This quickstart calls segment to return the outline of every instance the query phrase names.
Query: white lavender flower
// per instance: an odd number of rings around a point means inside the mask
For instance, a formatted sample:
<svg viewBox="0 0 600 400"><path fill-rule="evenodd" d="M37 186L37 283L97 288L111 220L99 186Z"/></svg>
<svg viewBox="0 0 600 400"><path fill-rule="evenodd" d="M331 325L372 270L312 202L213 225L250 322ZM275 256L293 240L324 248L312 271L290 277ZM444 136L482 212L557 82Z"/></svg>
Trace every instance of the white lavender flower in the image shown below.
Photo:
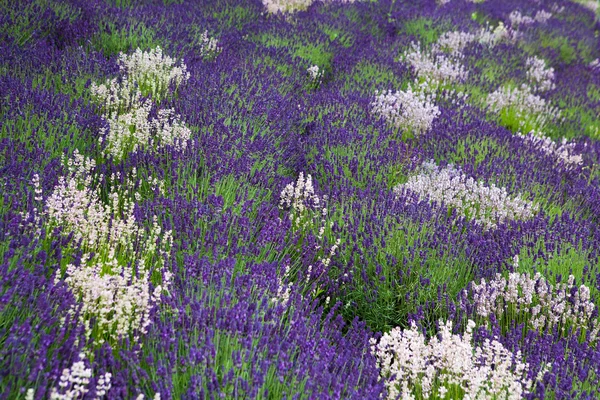
<svg viewBox="0 0 600 400"><path fill-rule="evenodd" d="M320 201L319 196L315 195L312 181L312 177L309 173L305 180L304 173L300 172L297 182L288 184L282 191L280 195L280 199L279 208L291 208L292 214L302 215L304 213L311 207L320 208Z"/></svg>
<svg viewBox="0 0 600 400"><path fill-rule="evenodd" d="M331 228L333 221L327 220L328 210L322 203L328 199L325 195L322 200L315 194L311 175L309 174L304 179L304 173L301 172L296 183L290 183L281 191L279 206L280 210L287 210L293 229L304 233L311 232L316 235L317 243L315 249L320 251L322 255L318 260L325 269L330 265L332 258L340 246L341 240L338 238L330 249L328 254L325 254L323 246L325 242L325 233L327 228ZM290 285L286 286L283 281L279 281L278 297L286 299L286 292L289 292ZM313 266L309 265L306 272L305 279L307 285L310 281ZM289 277L289 270L284 275L284 280ZM313 295L317 295L317 288L314 288Z"/></svg>
<svg viewBox="0 0 600 400"><path fill-rule="evenodd" d="M527 76L532 86L539 91L544 91L551 90L555 88L554 79L554 68L546 68L546 64L545 60L538 58L534 56L527 59L526 64L528 68L527 71Z"/></svg>
<svg viewBox="0 0 600 400"><path fill-rule="evenodd" d="M216 38L208 36L208 30L205 30L200 37L200 54L203 58L208 59L214 59L222 51L222 47L220 47Z"/></svg>
<svg viewBox="0 0 600 400"><path fill-rule="evenodd" d="M134 108L129 112L107 120L110 127L102 129L99 141L105 144L104 150L105 156L111 156L117 161L123 159L129 154L145 149L158 150L166 145L173 146L178 150L184 150L191 136L191 131L179 118L172 109L159 109L157 118L150 120L149 116L151 108L151 102L147 101L138 108Z"/></svg>
<svg viewBox="0 0 600 400"><path fill-rule="evenodd" d="M180 116L176 114L173 109L160 109L156 118L150 121L150 124L154 134L154 138L149 142L149 146L155 149L159 149L165 146L174 146L177 150L181 151L185 149L189 140L191 139L191 130L180 120Z"/></svg>
<svg viewBox="0 0 600 400"><path fill-rule="evenodd" d="M280 12L285 13L291 13L299 11L306 10L313 2L313 0L262 0L263 5L266 7L269 13L276 13ZM327 0L328 2L347 3L354 3L356 0Z"/></svg>
<svg viewBox="0 0 600 400"><path fill-rule="evenodd" d="M151 108L151 103L146 101L138 107L134 108L128 112L120 114L113 118L108 118L108 128L103 128L100 133L99 142L104 145L104 152L106 156L112 156L116 161L120 160L130 153L133 153L146 146L150 140L151 136L151 126L149 120L148 121Z"/></svg>
<svg viewBox="0 0 600 400"><path fill-rule="evenodd" d="M440 114L439 108L434 104L435 94L428 94L423 90L414 90L410 84L406 91L401 91L384 93L380 94L376 90L376 98L371 104L373 113L381 116L391 123L394 127L409 131L416 136L426 132L430 129L433 122Z"/></svg>
<svg viewBox="0 0 600 400"><path fill-rule="evenodd" d="M64 369L59 381L59 388L53 387L49 399L56 400L71 400L83 398L90 390L88 386L93 375L92 369L85 366L85 353L79 353L79 361L77 361L69 368ZM96 396L94 399L98 400L104 396L111 387L111 373L106 373L98 377L98 381L96 387ZM30 388L27 393L27 398L33 398L34 390Z"/></svg>
<svg viewBox="0 0 600 400"><path fill-rule="evenodd" d="M563 138L559 144L550 138L544 136L541 132L533 131L526 135L517 132L517 136L521 138L549 156L554 158L558 163L562 163L567 168L571 168L575 166L583 164L583 159L581 154L576 154L574 151L575 143L571 142L567 142L567 138Z"/></svg>
<svg viewBox="0 0 600 400"><path fill-rule="evenodd" d="M567 281L553 286L538 272L532 277L528 273L510 273L507 278L497 274L495 279L488 282L483 278L479 284L472 283L473 302L478 316L486 318L493 313L499 319L503 318L510 308L510 314L528 324L530 328L537 330L550 329L556 326L560 326L561 332L565 332L568 327L588 329L595 307L591 298L590 290L586 285L581 285L577 288L574 284L574 276L570 275ZM463 296L466 300L467 291L463 291ZM518 268L518 258L515 264Z"/></svg>
<svg viewBox="0 0 600 400"><path fill-rule="evenodd" d="M383 335L379 342L371 338L371 352L376 357L378 367L388 393L388 399L414 399L416 394L425 399L444 395L449 387L460 387L464 392L465 398L476 399L492 399L496 398L519 399L531 389L532 381L527 378L529 366L523 362L520 352L513 354L496 340L486 340L481 346L473 347L472 336L475 323L469 319L466 331L462 336L452 334L452 321L440 322L440 338L434 336L427 341L424 335L418 331L416 324L412 322L410 329L402 330L398 327Z"/></svg>
<svg viewBox="0 0 600 400"><path fill-rule="evenodd" d="M477 35L468 32L456 31L450 31L446 32L440 36L435 44L436 47L451 54L459 54L465 49L467 45L474 42L478 39Z"/></svg>
<svg viewBox="0 0 600 400"><path fill-rule="evenodd" d="M534 19L528 16L524 16L517 10L511 12L508 16L512 26L517 27L520 25L529 25L534 23L535 21Z"/></svg>
<svg viewBox="0 0 600 400"><path fill-rule="evenodd" d="M403 53L404 60L412 66L419 78L426 81L432 86L436 86L464 80L467 76L467 72L459 61L462 56L461 52L455 51L448 55L443 54L440 48L434 46L430 51L423 50L419 44L412 42L410 48ZM443 37L443 46L455 46L459 47L466 44L461 42L456 43L456 39L465 39L465 37L458 35L450 35L447 37Z"/></svg>
<svg viewBox="0 0 600 400"><path fill-rule="evenodd" d="M536 22L544 24L554 15L546 10L541 10L537 11L534 17L525 16L521 14L517 9L509 14L509 19L513 27L517 28L521 25L530 25Z"/></svg>
<svg viewBox="0 0 600 400"><path fill-rule="evenodd" d="M316 65L313 65L307 69L307 72L311 81L315 86L319 86L322 82L323 75L323 71Z"/></svg>
<svg viewBox="0 0 600 400"><path fill-rule="evenodd" d="M131 333L144 332L149 324L149 311L159 302L161 294L170 286L171 273L164 268L164 260L172 244L171 231L163 232L155 219L148 235L137 225L133 212L133 202L116 192L109 194L109 203L104 205L99 196L100 189L92 180L93 162L77 154L68 163L69 175L59 178L58 184L46 200L45 211L50 227L61 226L65 233L71 233L83 252L79 267L69 263L64 272L57 271L55 281L64 280L81 303L82 310L78 315L89 337L95 329L98 343L102 343L107 339L117 338ZM150 292L150 274L152 269L163 277L156 283L154 293ZM89 320L96 318L96 326L90 326ZM79 306L74 305L70 313L75 314ZM162 247L156 246L160 240Z"/></svg>
<svg viewBox="0 0 600 400"><path fill-rule="evenodd" d="M292 283L287 282L290 277L290 266L286 265L283 276L278 276L277 280L278 280L277 292L275 297L271 298L271 301L275 304L281 304L284 306L286 306L288 302L292 287Z"/></svg>
<svg viewBox="0 0 600 400"><path fill-rule="evenodd" d="M486 45L492 48L497 44L502 41L506 41L512 43L514 43L519 36L517 32L510 27L506 27L501 20L493 30L488 26L481 29L478 34L478 41L482 44Z"/></svg>
<svg viewBox="0 0 600 400"><path fill-rule="evenodd" d="M533 93L529 86L524 84L519 87L501 87L494 92L488 95L487 101L490 111L497 113L506 112L510 110L514 113L514 118L522 125L531 124L538 128L543 127L548 121L561 118L561 112L556 108L548 104L546 100Z"/></svg>
<svg viewBox="0 0 600 400"><path fill-rule="evenodd" d="M538 10L540 11L537 11L534 17L534 20L537 22L544 24L553 16L553 14L547 11L543 10Z"/></svg>
<svg viewBox="0 0 600 400"><path fill-rule="evenodd" d="M151 95L155 101L159 101L165 97L170 87L176 89L183 83L189 79L190 75L185 64L179 66L175 66L175 60L164 54L159 46L154 49L144 52L138 48L134 53L129 55L120 52L118 61L122 72L126 74L130 80L135 81L143 95Z"/></svg>
<svg viewBox="0 0 600 400"><path fill-rule="evenodd" d="M276 13L280 12L284 13L289 12L294 12L307 9L311 5L313 0L262 0L263 4L267 9L268 13Z"/></svg>
<svg viewBox="0 0 600 400"><path fill-rule="evenodd" d="M101 107L103 113L106 118L115 118L122 114L128 113L131 109L137 109L141 107L141 94L138 87L135 82L129 79L125 76L120 80L116 78L111 79L104 83L98 85L93 81L90 88L93 101Z"/></svg>
<svg viewBox="0 0 600 400"><path fill-rule="evenodd" d="M518 195L510 197L505 188L500 188L492 184L488 186L465 175L458 169L451 165L441 169L432 160L423 164L419 173L409 178L405 184L400 184L394 188L394 192L397 196L401 196L407 191L417 194L421 200L427 200L454 208L459 212L487 229L492 229L501 223L512 220L524 220L532 217L538 212L538 206L523 199Z"/></svg>

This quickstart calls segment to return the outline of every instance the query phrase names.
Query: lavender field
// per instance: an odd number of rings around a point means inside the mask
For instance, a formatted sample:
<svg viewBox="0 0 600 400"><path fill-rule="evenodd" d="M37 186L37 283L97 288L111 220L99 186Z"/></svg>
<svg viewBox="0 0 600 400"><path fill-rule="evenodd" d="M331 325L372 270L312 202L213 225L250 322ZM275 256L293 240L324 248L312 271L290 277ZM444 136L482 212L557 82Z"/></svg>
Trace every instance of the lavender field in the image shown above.
<svg viewBox="0 0 600 400"><path fill-rule="evenodd" d="M596 399L600 399L600 12L596 0L0 0L0 399Z"/></svg>

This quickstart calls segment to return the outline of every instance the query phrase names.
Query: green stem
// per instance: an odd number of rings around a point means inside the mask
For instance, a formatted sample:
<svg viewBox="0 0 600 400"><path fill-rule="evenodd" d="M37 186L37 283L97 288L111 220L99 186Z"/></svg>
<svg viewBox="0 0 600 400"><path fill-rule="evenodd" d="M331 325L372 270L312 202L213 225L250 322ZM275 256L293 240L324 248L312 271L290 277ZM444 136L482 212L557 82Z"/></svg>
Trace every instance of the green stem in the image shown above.
<svg viewBox="0 0 600 400"><path fill-rule="evenodd" d="M395 5L396 0L393 0L390 6L390 9L387 15L388 15L388 22L390 23L392 22L392 18L391 18L393 6Z"/></svg>

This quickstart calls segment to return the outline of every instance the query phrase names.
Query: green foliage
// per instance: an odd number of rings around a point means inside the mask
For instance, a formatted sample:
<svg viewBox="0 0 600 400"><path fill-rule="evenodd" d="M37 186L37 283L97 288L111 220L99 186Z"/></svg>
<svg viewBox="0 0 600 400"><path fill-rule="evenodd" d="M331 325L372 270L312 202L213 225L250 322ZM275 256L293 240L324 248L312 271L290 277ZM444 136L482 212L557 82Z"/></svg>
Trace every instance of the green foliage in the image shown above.
<svg viewBox="0 0 600 400"><path fill-rule="evenodd" d="M366 270L368 278L365 282L358 271L353 276L353 290L345 294L341 301L349 306L342 311L346 318L351 319L358 316L374 331L387 331L396 326L407 328L408 316L420 307L430 303L433 307L425 309L425 319L423 325L433 330L437 321L448 317L447 303L438 301L438 287L446 286L446 290L441 294L452 302L472 278L472 266L464 254L454 256L446 249L421 246L433 233L431 224L423 224L399 217L386 221L385 231L389 233L382 238L383 249L375 253L369 249L369 245L359 240L357 243L363 255L360 259L348 246L342 246L340 257L344 264L354 265L358 268ZM347 217L361 221L357 237L367 230L369 206L365 204L363 215L351 215ZM343 237L342 244L351 238Z"/></svg>
<svg viewBox="0 0 600 400"><path fill-rule="evenodd" d="M410 150L406 152L404 163L382 167L373 163L373 152L377 150L377 146L382 146L380 139L380 132L374 131L367 134L365 138L364 142L343 146L339 145L330 147L325 150L325 156L332 162L336 176L342 176L348 184L358 188L365 189L375 184L387 183L387 187L392 188L397 184L405 181L407 172L405 163L409 163L412 153ZM390 145L395 141L389 136L382 140ZM350 168L351 163L355 163L356 167ZM320 167L316 166L317 170L321 171ZM308 156L309 160L313 157ZM383 144L384 149L387 146Z"/></svg>
<svg viewBox="0 0 600 400"><path fill-rule="evenodd" d="M555 245L545 242L542 238L531 246L522 247L519 253L519 267L517 272L528 273L541 272L551 284L557 284L557 278L560 276L563 282L567 279L569 275L573 275L579 284L583 284L589 287L591 291L591 297L597 302L600 298L600 291L597 286L597 276L591 271L596 271L600 265L597 259L594 258L590 252L582 249L581 243L562 242Z"/></svg>
<svg viewBox="0 0 600 400"><path fill-rule="evenodd" d="M479 76L482 82L489 82L491 86L500 86L503 82L501 78L506 68L506 65L499 65L493 58L483 56L475 62L474 65L475 68L479 69L478 78Z"/></svg>
<svg viewBox="0 0 600 400"><path fill-rule="evenodd" d="M404 22L403 29L404 33L414 36L425 48L436 42L443 32L443 27L439 23L435 22L431 19L424 17L412 19Z"/></svg>
<svg viewBox="0 0 600 400"><path fill-rule="evenodd" d="M131 21L128 27L119 28L113 21L105 21L100 24L99 31L91 39L92 46L95 50L100 51L108 58L116 55L121 52L128 53L138 48L146 50L162 45L153 29L148 27L142 22Z"/></svg>
<svg viewBox="0 0 600 400"><path fill-rule="evenodd" d="M63 155L64 149L84 148L90 137L90 132L81 128L72 118L73 117L64 111L62 118L58 119L48 119L47 115L34 113L26 109L23 114L13 119L5 120L0 129L0 138L9 138L19 144L30 150L33 149L33 143L41 147L50 154L50 159L46 159L42 161L42 167L54 158L59 158Z"/></svg>
<svg viewBox="0 0 600 400"><path fill-rule="evenodd" d="M294 40L286 37L277 36L270 33L263 33L252 37L252 40L263 45L267 47L288 48L295 45Z"/></svg>
<svg viewBox="0 0 600 400"><path fill-rule="evenodd" d="M600 102L600 87L594 84L590 83L587 87L587 95L590 101Z"/></svg>
<svg viewBox="0 0 600 400"><path fill-rule="evenodd" d="M329 37L330 42L339 43L342 47L347 48L351 47L354 43L354 39L351 34L346 33L342 30L334 28L327 26L323 26L322 29L325 34Z"/></svg>
<svg viewBox="0 0 600 400"><path fill-rule="evenodd" d="M90 100L89 88L87 86L89 80L94 80L95 76L88 74L67 74L63 72L53 73L49 67L42 72L31 77L33 87L49 91L68 95L73 101L80 99L83 99L85 103Z"/></svg>
<svg viewBox="0 0 600 400"><path fill-rule="evenodd" d="M564 118L563 124L550 124L545 130L548 136L557 139L564 137L568 139L577 138L583 134L595 139L600 138L600 118L598 113L600 107L595 107L598 109L591 109L582 105L569 105L580 103L572 99L564 98L561 110L561 114Z"/></svg>
<svg viewBox="0 0 600 400"><path fill-rule="evenodd" d="M52 11L59 21L63 21L67 20L72 21L76 19L80 16L80 10L72 6L65 2L61 2L49 0L38 0L22 5L15 6L14 2L10 0L0 0L0 13L9 17L3 20L4 24L0 24L0 31L4 32L14 39L19 46L24 46L31 43L35 36L39 34L39 38L47 37L51 32L52 27L47 25L49 21L42 17L47 10Z"/></svg>
<svg viewBox="0 0 600 400"><path fill-rule="evenodd" d="M121 8L127 8L131 7L135 4L134 1L136 0L106 0L108 3L108 5Z"/></svg>
<svg viewBox="0 0 600 400"><path fill-rule="evenodd" d="M362 94L374 95L374 90L378 88L380 89L389 85L397 87L401 87L402 78L398 77L389 67L362 60L354 66L353 70L346 79L346 88L349 92L359 90L364 93Z"/></svg>
<svg viewBox="0 0 600 400"><path fill-rule="evenodd" d="M213 16L220 24L224 29L234 27L238 30L242 31L245 25L255 20L257 16L249 9L238 5L238 6L233 7L225 3L220 10L213 12Z"/></svg>
<svg viewBox="0 0 600 400"><path fill-rule="evenodd" d="M297 47L293 54L307 61L311 65L317 65L321 69L327 71L331 71L331 60L333 56L332 53L325 50L325 46L321 44L316 45L310 44L305 45L301 45Z"/></svg>
<svg viewBox="0 0 600 400"><path fill-rule="evenodd" d="M542 32L538 40L522 43L520 46L530 55L539 55L541 46L542 49L551 49L557 52L561 61L567 64L573 63L577 58L583 56L578 53L577 49L574 45L570 43L569 39L552 33ZM580 49L586 51L585 46Z"/></svg>
<svg viewBox="0 0 600 400"><path fill-rule="evenodd" d="M513 132L529 132L533 130L536 131L541 128L536 120L537 115L523 115L521 107L517 106L511 106L501 110L499 114L499 118L498 120L499 124L507 128Z"/></svg>
<svg viewBox="0 0 600 400"><path fill-rule="evenodd" d="M492 138L473 134L459 139L453 149L452 153L446 156L444 160L452 164L460 166L466 164L472 164L475 169L486 160L507 155L508 150L506 145L500 144ZM443 160L435 159L438 163Z"/></svg>

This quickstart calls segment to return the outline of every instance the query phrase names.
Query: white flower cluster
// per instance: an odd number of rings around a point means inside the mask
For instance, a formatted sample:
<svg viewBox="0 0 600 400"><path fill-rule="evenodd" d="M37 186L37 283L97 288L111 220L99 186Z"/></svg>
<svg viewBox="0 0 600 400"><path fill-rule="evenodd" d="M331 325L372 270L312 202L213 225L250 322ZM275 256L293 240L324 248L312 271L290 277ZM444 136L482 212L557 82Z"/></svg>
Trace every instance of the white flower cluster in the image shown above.
<svg viewBox="0 0 600 400"><path fill-rule="evenodd" d="M523 84L519 87L501 87L494 92L488 95L487 103L491 111L498 113L505 111L511 110L523 126L526 123L530 123L539 128L543 127L549 120L561 118L561 112L555 107L549 105L546 100L533 93L531 89L528 85Z"/></svg>
<svg viewBox="0 0 600 400"><path fill-rule="evenodd" d="M79 354L79 361L75 362L71 367L63 370L59 383L59 388L52 388L50 396L50 400L67 400L82 399L89 391L88 386L93 375L92 369L85 366L85 353ZM98 378L98 382L95 389L96 393L95 399L99 399L106 395L111 386L112 373L106 373ZM29 389L26 395L33 399L34 389Z"/></svg>
<svg viewBox="0 0 600 400"><path fill-rule="evenodd" d="M417 194L421 200L429 199L429 201L443 204L456 210L487 229L496 228L498 224L511 220L525 220L534 216L537 212L539 207L535 204L524 200L519 196L510 197L505 188L499 188L494 185L486 186L481 182L475 181L472 177L468 177L452 165L440 169L432 160L423 164L420 173L409 178L405 184L401 184L395 187L394 191L397 196L403 195L407 190Z"/></svg>
<svg viewBox="0 0 600 400"><path fill-rule="evenodd" d="M504 399L517 400L530 391L533 382L527 378L529 366L521 361L522 357L519 351L514 355L498 341L486 339L482 346L473 347L472 334L475 323L469 319L466 331L461 337L452 333L452 321L440 322L440 335L430 338L428 344L424 335L419 332L414 321L410 329L402 330L398 327L383 335L378 344L375 339L371 339L371 351L377 359L380 377L384 379L389 399L416 399L445 398L450 388L456 393L457 387L463 393L463 399ZM538 378L546 371L542 370Z"/></svg>
<svg viewBox="0 0 600 400"><path fill-rule="evenodd" d="M191 136L191 130L184 125L172 109L158 110L158 118L149 119L152 104L150 100L142 101L142 95L147 85L153 91L160 89L157 93L152 92L152 98L157 101L165 94L171 84L177 86L189 78L185 65L173 67L174 62L171 58L162 55L162 51L158 48L146 53L138 49L132 56L120 55L121 70L127 73L121 81L114 79L100 85L92 84L91 89L93 97L102 108L104 115L108 122L108 128L103 128L99 140L100 144L105 143L104 154L118 161L130 153L149 148L156 150L166 146L173 146L180 151L185 149ZM156 65L152 66L153 61Z"/></svg>
<svg viewBox="0 0 600 400"><path fill-rule="evenodd" d="M179 116L175 114L173 109L162 109L158 111L158 117L149 121L151 103L147 101L138 108L134 108L130 112L119 115L115 118L108 120L109 127L102 130L99 142L107 142L104 152L118 161L126 155L148 147L157 150L166 146L173 146L180 151L185 150L187 143L191 137L191 130L180 121Z"/></svg>
<svg viewBox="0 0 600 400"><path fill-rule="evenodd" d="M420 79L428 82L430 86L435 87L444 84L466 80L468 73L462 64L464 49L470 44L476 42L492 47L502 40L514 40L512 30L507 29L501 21L493 31L488 25L475 33L456 31L451 31L443 33L429 50L423 50L419 44L413 42L408 50L403 53L404 60L411 64Z"/></svg>
<svg viewBox="0 0 600 400"><path fill-rule="evenodd" d="M576 2L584 7L585 7L592 11L597 12L600 7L600 5L597 0L575 0Z"/></svg>
<svg viewBox="0 0 600 400"><path fill-rule="evenodd" d="M473 34L468 32L456 31L448 31L441 35L438 39L434 46L444 51L452 54L456 54L461 53L465 49L467 45L478 40L478 35Z"/></svg>
<svg viewBox="0 0 600 400"><path fill-rule="evenodd" d="M322 82L323 75L323 71L319 69L318 65L313 65L307 69L307 72L311 81L315 86L319 86Z"/></svg>
<svg viewBox="0 0 600 400"><path fill-rule="evenodd" d="M51 194L46 200L45 212L51 226L61 226L65 233L72 233L75 241L79 243L84 253L79 268L71 264L67 265L64 279L75 295L83 303L80 318L85 327L88 338L94 331L98 335L97 340L101 345L106 338L121 337L130 333L145 332L149 322L149 310L159 302L161 293L170 286L171 273L165 269L163 260L172 244L171 232L162 232L155 219L150 235L145 235L143 229L137 226L133 213L133 203L116 192L109 195L110 204L103 204L99 197L100 188L92 182L91 170L95 167L93 161L76 153L68 163L69 175L61 178ZM150 277L152 266L162 277L162 284L157 284L153 294L149 293ZM96 318L96 326L90 326L90 318ZM58 270L55 281L62 279L62 273ZM74 305L70 312L74 315L78 307ZM160 239L162 247L156 246Z"/></svg>
<svg viewBox="0 0 600 400"><path fill-rule="evenodd" d="M434 103L436 93L429 93L425 90L414 90L410 84L406 91L391 92L379 94L377 90L375 100L371 104L373 113L381 116L391 123L394 127L409 131L416 136L426 132L430 129L433 122L440 114L439 108Z"/></svg>
<svg viewBox="0 0 600 400"><path fill-rule="evenodd" d="M160 392L158 392L154 394L153 400L161 400L161 397ZM146 397L142 394L139 394L136 398L136 400L144 400L145 398Z"/></svg>
<svg viewBox="0 0 600 400"><path fill-rule="evenodd" d="M290 277L290 266L286 264L285 270L283 276L278 276L278 283L277 292L275 297L271 298L271 301L276 304L281 304L284 306L286 306L288 302L292 287L292 283L285 283Z"/></svg>
<svg viewBox="0 0 600 400"><path fill-rule="evenodd" d="M479 42L483 44L493 48L497 44L502 41L507 41L512 42L516 40L517 34L511 28L507 28L501 20L498 25L492 30L489 26L481 29L477 36Z"/></svg>
<svg viewBox="0 0 600 400"><path fill-rule="evenodd" d="M158 286L152 295L149 292L150 271L145 270L134 276L134 269L119 264L114 254L109 254L109 260L90 263L87 259L83 258L84 267L76 267L71 264L67 266L65 281L82 303L82 307L79 311L82 315L81 320L89 337L93 332L97 332L96 341L100 344L104 343L107 338L122 337L134 332L134 341L138 339L137 332L146 333L151 320L149 313L152 307L159 303L162 287ZM90 317L96 317L96 328L90 325ZM112 274L105 273L108 268ZM165 279L164 283L168 286L169 282Z"/></svg>
<svg viewBox="0 0 600 400"><path fill-rule="evenodd" d="M550 67L551 68L546 68L546 64L545 60L538 58L534 56L527 59L526 64L528 68L527 72L527 76L531 83L534 88L539 91L544 91L551 90L555 88L554 79L554 69Z"/></svg>
<svg viewBox="0 0 600 400"><path fill-rule="evenodd" d="M460 62L463 54L458 51L454 51L450 54L446 55L441 52L441 47L435 46L429 51L422 50L420 45L413 42L408 50L404 52L403 57L413 68L420 79L427 82L432 86L436 87L440 85L464 80L467 76L467 72ZM458 43L452 42L453 38L466 39L460 36L449 36L444 36L444 45L460 46L462 43Z"/></svg>
<svg viewBox="0 0 600 400"><path fill-rule="evenodd" d="M294 12L304 10L308 8L312 4L313 0L262 0L263 4L267 9L268 13L276 13L280 12L284 13L289 12Z"/></svg>
<svg viewBox="0 0 600 400"><path fill-rule="evenodd" d="M90 88L93 100L102 107L102 111L104 116L109 119L114 118L121 114L127 113L130 110L141 107L141 95L134 82L130 80L125 76L120 80L116 78L110 79L106 83L98 85L93 81Z"/></svg>
<svg viewBox="0 0 600 400"><path fill-rule="evenodd" d="M320 213L321 201L319 197L315 195L312 181L312 177L309 173L304 179L304 173L300 172L297 182L288 184L281 192L280 197L279 208L282 209L286 208L290 209L289 217L295 227L301 229L313 227L314 219L312 214L316 211L317 214L322 214L321 222L324 222L327 215L327 209L323 207Z"/></svg>
<svg viewBox="0 0 600 400"><path fill-rule="evenodd" d="M536 148L542 151L546 154L554 158L559 162L563 162L565 167L569 168L576 165L580 165L584 162L581 154L575 154L574 151L575 143L569 143L566 138L562 138L561 144L555 142L550 138L545 136L540 132L532 131L527 136L517 132L517 136L530 143Z"/></svg>
<svg viewBox="0 0 600 400"><path fill-rule="evenodd" d="M200 37L201 43L201 47L200 54L203 58L210 59L214 59L223 49L220 47L216 38L212 38L208 36L208 30L205 30Z"/></svg>
<svg viewBox="0 0 600 400"><path fill-rule="evenodd" d="M590 289L586 286L581 284L579 288L574 287L574 276L570 275L567 282L552 285L538 273L533 277L523 273L510 273L506 279L499 274L489 283L482 279L480 284L473 283L473 302L478 316L486 318L493 312L498 319L516 317L519 321L528 323L532 329L539 330L559 326L563 334L568 327L585 329L589 327L595 306L590 295ZM463 291L463 301L466 301L467 292ZM594 330L592 340L594 341L598 332ZM516 261L518 266L518 257Z"/></svg>
<svg viewBox="0 0 600 400"><path fill-rule="evenodd" d="M154 100L158 102L168 94L169 87L173 86L175 90L183 83L189 79L190 75L185 64L179 66L175 66L175 60L168 56L164 55L160 47L156 47L155 49L145 52L138 48L134 53L129 55L120 52L118 60L121 72L125 74L137 83L139 89L144 96L151 95Z"/></svg>
<svg viewBox="0 0 600 400"><path fill-rule="evenodd" d="M592 70L596 71L600 71L600 58L598 58L590 62L589 66Z"/></svg>
<svg viewBox="0 0 600 400"><path fill-rule="evenodd" d="M327 220L328 208L321 206L321 199L315 194L311 174L307 175L305 180L304 175L301 171L296 184L290 183L282 190L280 197L279 209L289 209L289 217L292 222L294 229L305 231L316 231L318 227L317 239L321 244L316 244L316 250L321 250L326 229L333 227L333 222ZM319 261L325 268L329 266L331 260L340 246L341 240L338 238L333 246L330 248L329 253L324 255ZM286 285L280 280L277 298L285 299L289 292L291 285ZM309 265L306 272L306 284L310 282L313 265ZM289 278L289 269L286 267L284 279ZM316 296L316 287L312 294ZM328 200L325 196L323 200Z"/></svg>
<svg viewBox="0 0 600 400"><path fill-rule="evenodd" d="M276 13L280 12L285 13L292 13L298 11L306 10L313 2L313 0L262 0L263 5L266 7L269 13ZM355 0L328 0L329 2L346 3L354 3Z"/></svg>
<svg viewBox="0 0 600 400"><path fill-rule="evenodd" d="M544 24L551 18L553 17L553 13L544 10L541 10L537 11L533 19L537 22Z"/></svg>
<svg viewBox="0 0 600 400"><path fill-rule="evenodd" d="M518 28L520 24L521 25L530 25L536 22L542 23L546 23L553 15L552 13L542 10L537 11L534 17L525 16L521 14L519 10L514 10L516 11L511 12L508 17L511 23L511 26Z"/></svg>

